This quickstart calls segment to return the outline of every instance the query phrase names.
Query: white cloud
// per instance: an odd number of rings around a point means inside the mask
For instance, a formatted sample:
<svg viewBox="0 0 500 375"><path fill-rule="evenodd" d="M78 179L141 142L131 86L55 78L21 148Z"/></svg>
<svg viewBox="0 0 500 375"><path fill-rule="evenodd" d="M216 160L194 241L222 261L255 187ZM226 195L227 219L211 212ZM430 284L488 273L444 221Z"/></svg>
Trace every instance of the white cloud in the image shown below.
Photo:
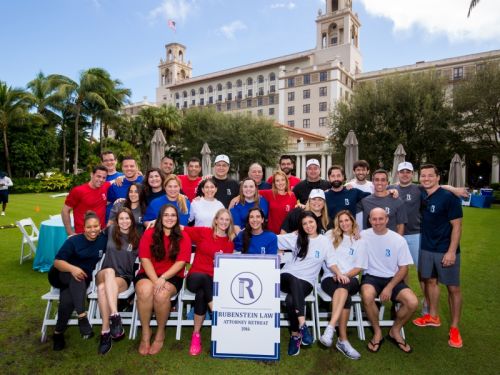
<svg viewBox="0 0 500 375"><path fill-rule="evenodd" d="M226 38L231 39L235 39L235 32L247 29L247 27L243 22L239 20L236 20L228 24L224 25L219 28L219 30Z"/></svg>
<svg viewBox="0 0 500 375"><path fill-rule="evenodd" d="M171 19L176 22L180 22L185 21L195 8L195 0L162 0L161 4L157 7L149 12L149 19L154 20L159 17L166 20Z"/></svg>
<svg viewBox="0 0 500 375"><path fill-rule="evenodd" d="M423 30L427 35L436 36L445 35L451 42L498 40L500 36L500 2L493 0L482 1L473 9L471 16L467 18L470 0L414 0L410 1L392 0L361 0L367 12L372 15L389 19L393 22L393 30L396 34L401 31L412 32Z"/></svg>
<svg viewBox="0 0 500 375"><path fill-rule="evenodd" d="M275 3L270 5L270 8L273 9L281 9L285 8L291 10L295 8L296 6L296 4L295 3L290 1L291 2L281 3Z"/></svg>

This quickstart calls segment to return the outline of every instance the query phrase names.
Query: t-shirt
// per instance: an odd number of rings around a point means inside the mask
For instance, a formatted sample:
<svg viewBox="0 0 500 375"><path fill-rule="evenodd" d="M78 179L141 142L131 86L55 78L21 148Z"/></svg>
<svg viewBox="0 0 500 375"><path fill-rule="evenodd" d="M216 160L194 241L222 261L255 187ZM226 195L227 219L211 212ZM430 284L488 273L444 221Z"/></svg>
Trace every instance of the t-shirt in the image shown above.
<svg viewBox="0 0 500 375"><path fill-rule="evenodd" d="M233 219L234 225L238 225L242 229L246 224L247 219L248 215L248 211L255 206L255 202L249 202L245 201L243 204L240 202L235 205L230 211ZM264 211L264 216L267 220L269 208L269 205L265 198L259 196L259 201L258 206Z"/></svg>
<svg viewBox="0 0 500 375"><path fill-rule="evenodd" d="M116 171L116 172L112 174L108 174L106 178L106 181L112 181L121 176L123 176L123 173L121 172Z"/></svg>
<svg viewBox="0 0 500 375"><path fill-rule="evenodd" d="M273 255L277 254L278 247L277 246L277 236L272 232L268 231L264 231L260 234L256 235L252 235L249 242L249 246L246 254L256 254L260 255L262 254ZM240 231L234 240L234 246L236 251L242 251L243 247L243 236L245 232L245 228L241 231Z"/></svg>
<svg viewBox="0 0 500 375"><path fill-rule="evenodd" d="M193 180L189 179L189 175L178 175L179 180L181 181L182 189L184 193L188 198L191 201L191 203L196 196L197 194L198 183L199 184L202 178L198 177Z"/></svg>
<svg viewBox="0 0 500 375"><path fill-rule="evenodd" d="M160 191L156 192L152 192L146 196L146 205L148 205L155 199L161 197L165 195L165 190L161 189Z"/></svg>
<svg viewBox="0 0 500 375"><path fill-rule="evenodd" d="M372 182L366 179L364 184L360 184L357 179L354 179L349 182L349 183L352 187L360 190L367 193L372 194L374 193L374 186Z"/></svg>
<svg viewBox="0 0 500 375"><path fill-rule="evenodd" d="M193 243L196 244L196 249L193 263L189 271L189 274L194 273L202 273L213 277L214 269L214 264L215 254L220 252L225 253L233 253L234 245L232 241L227 237L222 237L216 236L211 228L203 227L184 227L184 231L187 232Z"/></svg>
<svg viewBox="0 0 500 375"><path fill-rule="evenodd" d="M63 244L56 255L54 259L65 261L74 266L81 268L86 274L89 281L92 277L92 273L96 265L105 252L107 243L107 237L104 233L100 233L94 242L87 239L84 234L79 234L68 238Z"/></svg>
<svg viewBox="0 0 500 375"><path fill-rule="evenodd" d="M13 184L12 180L7 176L4 176L3 178L0 178L0 190L8 190L9 187L14 185Z"/></svg>
<svg viewBox="0 0 500 375"><path fill-rule="evenodd" d="M285 231L286 233L290 233L295 231L299 229L299 222L301 213L304 212L304 209L300 207L296 207L287 215L281 226L281 230ZM320 226L320 234L326 234L327 228L322 227L322 215L318 217L318 222Z"/></svg>
<svg viewBox="0 0 500 375"><path fill-rule="evenodd" d="M440 187L433 194L429 195L424 191L423 193L421 249L439 253L444 253L448 250L451 240L452 226L450 221L463 217L462 208L460 199L448 191ZM460 246L458 246L456 252L460 253Z"/></svg>
<svg viewBox="0 0 500 375"><path fill-rule="evenodd" d="M144 232L143 217L143 213L141 209L141 208L140 204L139 206L131 210L132 213L134 217L136 225L136 228L140 236ZM118 213L120 209L124 207L124 201L121 202L113 204L110 214L109 219L116 222L116 218Z"/></svg>
<svg viewBox="0 0 500 375"><path fill-rule="evenodd" d="M124 178L120 187L115 184L111 185L107 193L107 200L109 203L107 207L106 214L106 220L108 220L112 206L115 201L120 198L126 198L129 187L134 183L141 183L143 180L143 176L139 175L134 181L129 181L128 179Z"/></svg>
<svg viewBox="0 0 500 375"><path fill-rule="evenodd" d="M330 189L331 185L327 180L320 179L319 181L311 182L307 180L300 181L293 189L293 191L301 204L306 204L309 198L309 195L312 189L318 189L325 190Z"/></svg>
<svg viewBox="0 0 500 375"><path fill-rule="evenodd" d="M356 188L348 189L344 187L341 191L337 192L330 189L325 192L325 196L328 213L331 220L333 220L337 214L339 212L343 210L349 210L355 218L357 211L357 205L362 199L371 194L360 190Z"/></svg>
<svg viewBox="0 0 500 375"><path fill-rule="evenodd" d="M297 200L293 193L281 195L277 193L274 195L272 190L259 190L259 194L266 199L269 204L268 225L268 229L276 234L280 233L281 226L285 218L292 209L296 206Z"/></svg>
<svg viewBox="0 0 500 375"><path fill-rule="evenodd" d="M372 227L371 226L368 219L371 210L375 208L383 208L389 216L389 221L387 226L390 230L397 231L397 224L407 224L407 216L404 202L399 198L395 199L390 195L383 197L378 197L372 194L364 198L360 202L360 206L363 212L363 217L364 229Z"/></svg>
<svg viewBox="0 0 500 375"><path fill-rule="evenodd" d="M118 228L117 226L113 225L107 228L108 239L107 242L105 258L102 265L101 269L110 268L114 269L117 275L126 277L130 282L134 276L134 265L138 252L138 248L133 248L131 243L127 242L128 234L120 234L121 246L118 248L113 238L114 230Z"/></svg>
<svg viewBox="0 0 500 375"><path fill-rule="evenodd" d="M257 189L260 190L267 190L272 188L272 185L269 183L265 181L261 181L261 183L257 185Z"/></svg>
<svg viewBox="0 0 500 375"><path fill-rule="evenodd" d="M290 189L293 189L300 181L301 183L301 179L295 176L291 175L289 176L287 176L289 181L289 185ZM267 180L266 182L270 184L272 188L273 179L273 176L270 176Z"/></svg>
<svg viewBox="0 0 500 375"><path fill-rule="evenodd" d="M74 187L66 198L65 205L73 209L74 223L75 233L83 233L84 229L84 218L85 214L89 209L96 213L100 220L101 228L105 228L106 224L105 216L106 210L107 197L106 195L110 184L107 182L100 187L101 188L93 189L88 183Z"/></svg>
<svg viewBox="0 0 500 375"><path fill-rule="evenodd" d="M404 266L414 264L406 240L396 232L389 230L384 235L378 235L370 228L361 232L360 237L367 242L368 256L368 266L364 273L379 277L388 278L392 278L398 271L400 266Z"/></svg>
<svg viewBox="0 0 500 375"><path fill-rule="evenodd" d="M188 223L190 207L190 203L189 200L185 200L186 204L187 212L181 212L177 201L170 201L165 194L162 197L154 199L147 207L146 211L144 215L143 222L148 222L154 220L156 220L162 206L166 204L170 204L177 208L179 216L179 223L182 225L187 225Z"/></svg>
<svg viewBox="0 0 500 375"><path fill-rule="evenodd" d="M194 200L191 204L189 218L189 222L194 221L195 226L211 227L214 217L218 210L224 208L223 204L219 201L215 199L211 201L206 200L206 199L202 197L198 200Z"/></svg>
<svg viewBox="0 0 500 375"><path fill-rule="evenodd" d="M239 184L237 181L228 178L223 180L218 179L215 177L211 177L214 181L217 188L217 193L216 191L215 198L223 204L225 208L228 208L231 200L239 194Z"/></svg>
<svg viewBox="0 0 500 375"><path fill-rule="evenodd" d="M388 187L397 190L399 194L399 198L403 200L405 207L407 215L407 222L405 225L404 235L418 234L420 233L421 221L421 215L420 211L422 196L422 187L414 184L409 185L404 187L400 185L395 185Z"/></svg>
<svg viewBox="0 0 500 375"><path fill-rule="evenodd" d="M334 250L336 254L337 266L344 275L355 268L360 268L364 270L368 267L368 254L366 241L363 239L356 240L348 236L344 236L341 243ZM323 263L323 273L322 280L328 277L333 277L334 273ZM326 237L330 239L333 243L332 234L331 230L327 232Z"/></svg>
<svg viewBox="0 0 500 375"><path fill-rule="evenodd" d="M278 235L278 248L282 250L292 250L292 258L286 262L280 273L288 273L313 285L317 282L318 276L324 261L329 267L337 263L336 256L331 240L323 235L318 235L314 238L309 238L309 243L307 255L302 259L296 256L298 252L296 246L298 234L294 233L287 233L289 234Z"/></svg>
<svg viewBox="0 0 500 375"><path fill-rule="evenodd" d="M141 259L145 258L151 261L155 270L157 277L168 271L173 265L177 261L189 263L191 258L191 239L183 233L182 239L180 240L179 247L179 251L174 262L169 257L170 238L163 234L163 240L165 252L165 257L161 260L156 260L151 251L151 247L153 240L154 228L149 228L144 232L139 245L139 258ZM177 273L177 276L184 278L184 268ZM145 273L142 264L138 273Z"/></svg>

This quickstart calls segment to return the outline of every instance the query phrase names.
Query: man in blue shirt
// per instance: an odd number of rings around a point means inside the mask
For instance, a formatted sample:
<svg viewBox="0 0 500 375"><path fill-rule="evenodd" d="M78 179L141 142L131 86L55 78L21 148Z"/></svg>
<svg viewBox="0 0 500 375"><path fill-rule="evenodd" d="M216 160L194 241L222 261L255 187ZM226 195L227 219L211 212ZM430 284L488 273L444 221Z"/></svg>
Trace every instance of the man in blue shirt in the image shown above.
<svg viewBox="0 0 500 375"><path fill-rule="evenodd" d="M451 321L448 344L456 349L462 347L462 339L458 327L461 312L462 300L460 285L460 242L462 222L462 210L460 200L450 192L439 186L439 173L435 165L427 164L420 167L420 182L424 189L422 209L422 231L419 269L421 276L425 283L425 291L429 304L429 313L412 321L416 325L422 327L428 326L439 327L441 323L438 313L439 296L440 291L438 282L447 286L449 306L451 314Z"/></svg>
<svg viewBox="0 0 500 375"><path fill-rule="evenodd" d="M106 167L107 171L107 174L106 181L114 181L117 177L122 176L123 176L123 173L117 171L116 169L117 161L115 156L113 152L108 150L109 151L104 151L101 155L101 160L102 164Z"/></svg>

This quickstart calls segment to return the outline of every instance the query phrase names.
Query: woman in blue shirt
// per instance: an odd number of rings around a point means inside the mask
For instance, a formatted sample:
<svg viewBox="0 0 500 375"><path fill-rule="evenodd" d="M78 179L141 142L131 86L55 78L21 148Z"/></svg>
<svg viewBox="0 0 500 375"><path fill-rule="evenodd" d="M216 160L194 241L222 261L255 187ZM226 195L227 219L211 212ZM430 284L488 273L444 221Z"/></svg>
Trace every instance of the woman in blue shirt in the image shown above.
<svg viewBox="0 0 500 375"><path fill-rule="evenodd" d="M244 254L277 254L277 235L264 229L264 223L265 219L263 210L258 207L249 208L247 221L244 230L240 231L234 242L236 251L240 251Z"/></svg>
<svg viewBox="0 0 500 375"><path fill-rule="evenodd" d="M254 180L248 177L243 180L240 184L240 192L238 201L230 211L234 221L235 229L237 233L245 226L249 210L253 207L260 207L264 214L264 219L267 219L269 207L268 202L262 197L260 197L257 186Z"/></svg>

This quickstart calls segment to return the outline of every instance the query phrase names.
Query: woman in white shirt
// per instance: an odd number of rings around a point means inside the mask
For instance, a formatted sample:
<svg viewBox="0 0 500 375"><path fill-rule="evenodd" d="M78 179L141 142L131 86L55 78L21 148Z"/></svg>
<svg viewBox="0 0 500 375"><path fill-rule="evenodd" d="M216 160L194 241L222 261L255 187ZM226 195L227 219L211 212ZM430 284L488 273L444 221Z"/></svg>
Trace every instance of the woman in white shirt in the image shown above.
<svg viewBox="0 0 500 375"><path fill-rule="evenodd" d="M211 227L214 217L218 210L224 208L223 204L215 198L217 188L214 181L210 178L200 182L200 188L203 195L198 199L194 199L191 205L189 220L189 222L194 221L194 227Z"/></svg>
<svg viewBox="0 0 500 375"><path fill-rule="evenodd" d="M298 233L289 233L278 236L278 249L292 249L292 257L284 266L281 271L281 290L287 294L285 303L290 323L291 338L289 342L288 355L298 355L301 345L307 346L312 344L314 340L305 322L305 297L311 293L316 282L323 263L324 262L338 275L339 279L348 282L347 278L341 274L336 265L335 254L332 243L326 236L319 234L318 218L312 211L304 211L300 216Z"/></svg>
<svg viewBox="0 0 500 375"><path fill-rule="evenodd" d="M332 313L330 321L323 334L320 338L320 342L327 347L332 347L336 324L339 323L339 337L336 344L337 349L346 356L351 359L358 359L362 356L352 347L347 338L347 325L351 303L351 296L359 292L359 287L358 274L368 266L368 254L366 248L366 242L361 239L356 240L353 234L358 232L358 227L356 222L349 210L342 210L336 216L334 220L334 228L326 233L327 237L332 240L338 267L341 274L332 273L329 268L323 265L324 272L321 282L321 288L328 294L332 296ZM348 282L344 282L339 276L347 278Z"/></svg>

